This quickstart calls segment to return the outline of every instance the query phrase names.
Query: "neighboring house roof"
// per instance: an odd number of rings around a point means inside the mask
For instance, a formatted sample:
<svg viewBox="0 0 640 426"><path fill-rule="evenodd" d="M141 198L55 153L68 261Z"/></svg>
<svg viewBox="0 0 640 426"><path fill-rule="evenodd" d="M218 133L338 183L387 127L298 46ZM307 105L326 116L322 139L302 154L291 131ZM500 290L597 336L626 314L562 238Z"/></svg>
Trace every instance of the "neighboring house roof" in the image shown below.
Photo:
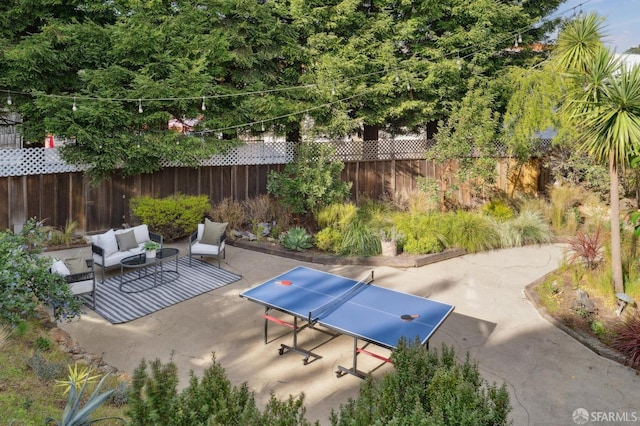
<svg viewBox="0 0 640 426"><path fill-rule="evenodd" d="M628 65L631 66L640 65L640 55L636 54L616 54L615 56L620 59Z"/></svg>

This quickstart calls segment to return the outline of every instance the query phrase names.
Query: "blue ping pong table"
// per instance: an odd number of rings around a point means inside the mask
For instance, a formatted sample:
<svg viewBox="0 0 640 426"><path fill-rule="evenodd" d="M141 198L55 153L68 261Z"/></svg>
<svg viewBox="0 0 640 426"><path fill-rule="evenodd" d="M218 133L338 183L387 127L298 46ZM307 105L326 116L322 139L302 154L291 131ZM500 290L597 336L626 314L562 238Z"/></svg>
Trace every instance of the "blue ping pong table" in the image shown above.
<svg viewBox="0 0 640 426"><path fill-rule="evenodd" d="M372 285L373 274L366 280L360 281L305 267L299 266L241 293L240 297L265 306L264 340L268 341L268 322L275 322L293 329L293 346L282 344L279 350L281 356L287 351L294 351L304 356L303 363L307 365L310 357L320 358L320 356L297 346L297 332L305 328L319 326L331 331L335 336L345 334L354 338L353 355L353 366L349 368L339 366L336 375L340 377L348 373L364 379L367 375L357 369L357 357L360 353L372 356L386 362L391 360L358 347L358 339L393 351L402 337L410 341L416 338L427 347L430 338L453 310L454 306L413 295ZM270 314L272 309L293 317L293 324ZM303 325L298 325L299 319Z"/></svg>

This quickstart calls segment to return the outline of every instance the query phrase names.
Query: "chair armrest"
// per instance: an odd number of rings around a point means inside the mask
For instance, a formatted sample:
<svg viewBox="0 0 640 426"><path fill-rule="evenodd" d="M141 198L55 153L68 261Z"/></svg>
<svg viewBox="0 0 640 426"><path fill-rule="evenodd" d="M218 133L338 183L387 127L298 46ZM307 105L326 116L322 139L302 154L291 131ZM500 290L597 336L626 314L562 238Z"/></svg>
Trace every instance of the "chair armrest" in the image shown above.
<svg viewBox="0 0 640 426"><path fill-rule="evenodd" d="M218 245L221 245L222 243L222 242L226 241L227 236L226 233L226 229L225 231L221 236L219 240Z"/></svg>
<svg viewBox="0 0 640 426"><path fill-rule="evenodd" d="M65 276L66 279L68 283L81 282L79 281L93 280L95 276L94 270L82 273L72 274Z"/></svg>
<svg viewBox="0 0 640 426"><path fill-rule="evenodd" d="M149 234L151 241L154 241L158 243L162 246L163 244L163 236L157 233L150 231L149 230Z"/></svg>
<svg viewBox="0 0 640 426"><path fill-rule="evenodd" d="M92 252L96 254L97 254L103 258L104 258L104 249L101 247L93 243L92 244Z"/></svg>
<svg viewBox="0 0 640 426"><path fill-rule="evenodd" d="M197 240L197 231L196 231L190 235L189 240L189 244L191 244Z"/></svg>

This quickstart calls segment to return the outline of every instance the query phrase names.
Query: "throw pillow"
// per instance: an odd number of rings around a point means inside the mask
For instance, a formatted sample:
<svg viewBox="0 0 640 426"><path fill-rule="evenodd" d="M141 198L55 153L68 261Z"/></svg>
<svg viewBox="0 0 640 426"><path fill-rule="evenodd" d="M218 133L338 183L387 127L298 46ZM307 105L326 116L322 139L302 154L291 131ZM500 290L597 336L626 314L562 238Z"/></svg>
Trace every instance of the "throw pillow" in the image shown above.
<svg viewBox="0 0 640 426"><path fill-rule="evenodd" d="M136 239L134 231L133 230L122 233L115 234L117 240L118 246L120 251L127 251L138 247L138 243Z"/></svg>
<svg viewBox="0 0 640 426"><path fill-rule="evenodd" d="M213 222L208 219L205 219L204 229L202 238L200 242L206 244L214 245L218 245L221 237L226 231L228 223L221 223Z"/></svg>
<svg viewBox="0 0 640 426"><path fill-rule="evenodd" d="M68 258L64 260L64 263L72 275L73 274L84 273L89 271L91 268L87 267L86 260L82 258L75 257L73 258Z"/></svg>
<svg viewBox="0 0 640 426"><path fill-rule="evenodd" d="M97 245L103 249L105 258L110 256L118 251L118 244L114 230L110 230L105 233L100 235L97 237L98 241Z"/></svg>
<svg viewBox="0 0 640 426"><path fill-rule="evenodd" d="M52 273L56 273L63 276L67 276L71 274L70 270L68 268L62 260L58 260L53 263L53 264L50 269Z"/></svg>

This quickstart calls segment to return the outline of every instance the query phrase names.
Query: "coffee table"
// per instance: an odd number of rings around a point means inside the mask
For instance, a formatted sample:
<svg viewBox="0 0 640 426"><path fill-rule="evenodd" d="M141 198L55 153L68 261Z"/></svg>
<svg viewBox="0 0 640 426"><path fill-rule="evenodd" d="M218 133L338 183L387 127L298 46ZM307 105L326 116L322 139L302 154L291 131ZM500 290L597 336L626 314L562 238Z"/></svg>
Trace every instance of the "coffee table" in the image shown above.
<svg viewBox="0 0 640 426"><path fill-rule="evenodd" d="M120 262L121 271L120 276L120 283L119 287L120 291L127 293L136 293L150 289L168 283L177 279L179 275L178 268L178 258L179 250L174 248L163 248L156 251L156 257L150 259L144 252L124 258ZM165 268L163 264L175 260L175 270ZM125 270L137 270L137 272L125 273ZM176 275L172 277L166 277L167 274Z"/></svg>

